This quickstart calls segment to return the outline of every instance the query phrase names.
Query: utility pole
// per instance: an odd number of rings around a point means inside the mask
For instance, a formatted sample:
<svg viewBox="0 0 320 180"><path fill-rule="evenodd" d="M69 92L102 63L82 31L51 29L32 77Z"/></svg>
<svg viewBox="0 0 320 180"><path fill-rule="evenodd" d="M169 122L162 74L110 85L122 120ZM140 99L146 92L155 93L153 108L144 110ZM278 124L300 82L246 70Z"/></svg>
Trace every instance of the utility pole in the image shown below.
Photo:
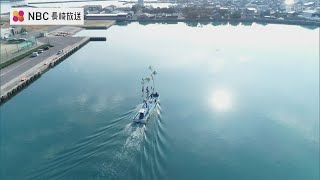
<svg viewBox="0 0 320 180"><path fill-rule="evenodd" d="M46 38L47 42L50 46L51 45L49 39L47 37L46 35Z"/></svg>

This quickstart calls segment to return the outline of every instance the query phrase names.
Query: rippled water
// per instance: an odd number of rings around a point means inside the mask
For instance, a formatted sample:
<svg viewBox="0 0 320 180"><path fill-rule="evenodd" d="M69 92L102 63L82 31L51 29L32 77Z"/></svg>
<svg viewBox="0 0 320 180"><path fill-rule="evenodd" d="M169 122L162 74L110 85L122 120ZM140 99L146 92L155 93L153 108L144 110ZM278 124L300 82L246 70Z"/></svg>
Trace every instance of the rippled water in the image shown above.
<svg viewBox="0 0 320 180"><path fill-rule="evenodd" d="M295 26L275 25L209 24L144 24L132 23L128 25L114 26L107 30L91 31L82 31L78 35L104 36L108 37L108 42L91 42L59 65L45 74L38 80L1 107L1 179L292 179L319 179L319 173L319 30ZM161 104L153 114L146 126L131 125L132 118L141 105L140 79L148 73L147 67L151 64L158 70L157 88L161 96Z"/></svg>

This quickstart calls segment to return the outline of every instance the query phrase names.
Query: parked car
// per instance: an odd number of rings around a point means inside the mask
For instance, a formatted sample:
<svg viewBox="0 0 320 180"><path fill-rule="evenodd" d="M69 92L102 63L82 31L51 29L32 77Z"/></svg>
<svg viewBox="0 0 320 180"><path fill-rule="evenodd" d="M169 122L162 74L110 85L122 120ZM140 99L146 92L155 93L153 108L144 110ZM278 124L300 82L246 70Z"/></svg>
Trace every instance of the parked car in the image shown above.
<svg viewBox="0 0 320 180"><path fill-rule="evenodd" d="M39 54L44 52L44 50L42 49L38 49L38 52Z"/></svg>
<svg viewBox="0 0 320 180"><path fill-rule="evenodd" d="M45 49L43 50L48 50L49 48L49 46L47 46L43 48Z"/></svg>
<svg viewBox="0 0 320 180"><path fill-rule="evenodd" d="M41 37L46 37L47 35L47 33L46 32L42 32L38 35Z"/></svg>
<svg viewBox="0 0 320 180"><path fill-rule="evenodd" d="M27 41L27 39L25 38L19 38L18 40L21 42Z"/></svg>
<svg viewBox="0 0 320 180"><path fill-rule="evenodd" d="M50 44L49 47L54 47L54 45Z"/></svg>
<svg viewBox="0 0 320 180"><path fill-rule="evenodd" d="M39 55L38 52L33 52L31 56L31 57L35 57Z"/></svg>
<svg viewBox="0 0 320 180"><path fill-rule="evenodd" d="M59 54L63 53L63 50L59 50L57 54Z"/></svg>

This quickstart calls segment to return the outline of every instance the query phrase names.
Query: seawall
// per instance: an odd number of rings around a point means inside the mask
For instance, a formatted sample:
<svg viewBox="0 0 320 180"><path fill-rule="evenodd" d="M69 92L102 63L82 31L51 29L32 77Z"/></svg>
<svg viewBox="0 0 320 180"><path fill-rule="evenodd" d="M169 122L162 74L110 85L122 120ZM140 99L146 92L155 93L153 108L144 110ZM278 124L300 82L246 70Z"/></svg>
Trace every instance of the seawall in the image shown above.
<svg viewBox="0 0 320 180"><path fill-rule="evenodd" d="M23 79L19 79L21 78L20 76L9 82L1 87L1 91L0 104L1 105L7 101L25 88L29 86L30 84L36 80L41 77L42 73L43 74L51 68L55 67L56 66L74 53L81 48L91 41L107 41L106 37L85 37L85 38L71 47L67 49L58 57L54 58L47 63L43 65L43 63L40 63L33 68L29 70L23 74Z"/></svg>

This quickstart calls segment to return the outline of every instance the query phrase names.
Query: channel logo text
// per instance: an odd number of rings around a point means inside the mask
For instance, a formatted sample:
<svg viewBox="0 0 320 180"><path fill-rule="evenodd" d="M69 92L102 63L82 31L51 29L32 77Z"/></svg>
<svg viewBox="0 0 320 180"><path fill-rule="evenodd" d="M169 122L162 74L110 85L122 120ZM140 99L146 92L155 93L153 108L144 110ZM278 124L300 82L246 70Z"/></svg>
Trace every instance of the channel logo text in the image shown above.
<svg viewBox="0 0 320 180"><path fill-rule="evenodd" d="M84 12L83 8L11 8L10 15L10 25L83 25L84 23Z"/></svg>

